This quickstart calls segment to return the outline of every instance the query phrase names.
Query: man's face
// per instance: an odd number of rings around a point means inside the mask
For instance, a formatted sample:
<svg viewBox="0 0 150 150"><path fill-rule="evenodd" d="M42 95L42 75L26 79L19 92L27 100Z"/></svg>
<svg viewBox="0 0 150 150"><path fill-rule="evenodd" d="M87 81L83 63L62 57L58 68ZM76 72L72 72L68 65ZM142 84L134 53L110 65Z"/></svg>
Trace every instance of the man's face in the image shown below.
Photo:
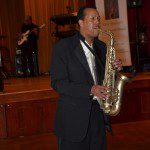
<svg viewBox="0 0 150 150"><path fill-rule="evenodd" d="M85 16L83 20L80 20L79 25L80 23L80 28L84 34L85 35L92 38L97 37L99 34L100 21L100 17L98 11L96 9L90 8L88 8L84 10L84 12Z"/></svg>

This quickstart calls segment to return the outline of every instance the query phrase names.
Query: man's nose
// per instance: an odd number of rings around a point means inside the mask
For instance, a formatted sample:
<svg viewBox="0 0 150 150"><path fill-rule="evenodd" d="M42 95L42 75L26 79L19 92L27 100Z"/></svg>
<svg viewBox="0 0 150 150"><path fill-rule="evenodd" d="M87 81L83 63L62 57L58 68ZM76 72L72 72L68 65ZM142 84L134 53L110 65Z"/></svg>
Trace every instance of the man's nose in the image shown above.
<svg viewBox="0 0 150 150"><path fill-rule="evenodd" d="M97 25L101 24L100 23L100 22L97 18L95 21L96 26Z"/></svg>

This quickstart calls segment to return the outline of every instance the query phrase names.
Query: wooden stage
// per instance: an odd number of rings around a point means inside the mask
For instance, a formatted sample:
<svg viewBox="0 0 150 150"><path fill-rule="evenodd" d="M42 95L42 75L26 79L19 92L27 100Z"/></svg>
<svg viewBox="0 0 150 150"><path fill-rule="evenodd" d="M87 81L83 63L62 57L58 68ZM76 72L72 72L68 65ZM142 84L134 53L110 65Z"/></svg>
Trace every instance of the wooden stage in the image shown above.
<svg viewBox="0 0 150 150"><path fill-rule="evenodd" d="M52 88L50 86L50 76L38 76L40 77L24 78L9 78L4 80L4 92L0 92L0 95L14 94L21 93L29 93L35 91L52 90ZM137 75L133 80L133 82L137 81L146 80L150 80L150 72L145 72L147 73L141 73L137 74Z"/></svg>
<svg viewBox="0 0 150 150"><path fill-rule="evenodd" d="M4 94L12 93L25 92L29 92L39 90L51 90L50 83L50 77L48 76L38 76L40 77L24 78L9 78L4 80L5 87L4 90Z"/></svg>
<svg viewBox="0 0 150 150"><path fill-rule="evenodd" d="M56 92L50 87L50 76L39 76L41 77L27 78L12 78L4 80L4 92L0 94L0 142L1 144L0 149L5 150L10 150L8 149L17 150L25 149L34 150L41 150L44 146L46 150L50 149L52 150L56 150L56 139L53 133L53 125L57 102L58 96ZM121 111L116 117L110 117L114 127L120 128L116 125L119 123L135 122L136 121L150 120L150 72L146 73L139 74L134 78L133 82L129 83L125 86ZM114 143L110 142L109 143L118 145L114 139L108 136L109 141L114 141ZM14 146L10 149L9 145ZM39 142L43 141L43 145ZM110 150L114 149L110 146ZM144 123L143 127L146 125ZM124 125L127 127L129 125ZM119 149L122 150L122 148Z"/></svg>
<svg viewBox="0 0 150 150"><path fill-rule="evenodd" d="M4 82L4 91L2 92L0 92L0 96L4 98L7 97L14 97L16 96L17 100L21 95L21 99L19 100L23 100L30 97L33 98L34 94L33 96L34 93L41 97L42 97L44 92L44 96L46 96L45 93L49 94L49 92L54 92L50 85L50 77L48 76L39 76L41 77L24 78L13 78L5 79ZM2 102L0 99L0 103Z"/></svg>
<svg viewBox="0 0 150 150"><path fill-rule="evenodd" d="M50 84L50 77L48 76L40 76L42 77L26 78L14 78L6 79L4 82L4 92L0 94L0 127L0 138L16 137L19 136L32 135L42 133L52 132L53 128L53 124L54 114L56 109L56 105L58 97L57 93L53 90L51 89Z"/></svg>
<svg viewBox="0 0 150 150"><path fill-rule="evenodd" d="M3 95L11 94L24 93L30 93L34 91L41 91L48 90L52 90L52 88L50 86L50 76L38 76L40 77L24 78L9 78L4 80L4 92L0 92L1 97ZM145 72L147 73L139 73L133 80L133 82L138 81L145 80L149 80L150 78L150 72Z"/></svg>
<svg viewBox="0 0 150 150"><path fill-rule="evenodd" d="M19 137L51 133L53 132L53 126L54 116L56 109L57 102L58 96L56 92L50 87L50 76L39 76L41 77L27 78L12 78L4 80L4 92L0 94L0 138L4 139L5 138ZM115 117L111 117L112 123L119 123L136 121L141 120L150 119L150 72L146 73L139 74L134 78L133 82L126 85L123 97L123 102L121 112Z"/></svg>

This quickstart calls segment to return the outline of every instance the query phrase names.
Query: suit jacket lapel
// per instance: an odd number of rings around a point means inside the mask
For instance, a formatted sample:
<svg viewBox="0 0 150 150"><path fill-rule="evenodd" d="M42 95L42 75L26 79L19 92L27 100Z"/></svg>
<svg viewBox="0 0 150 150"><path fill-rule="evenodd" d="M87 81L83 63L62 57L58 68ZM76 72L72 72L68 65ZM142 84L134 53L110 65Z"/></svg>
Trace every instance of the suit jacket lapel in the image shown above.
<svg viewBox="0 0 150 150"><path fill-rule="evenodd" d="M73 42L72 45L74 48L74 53L76 57L77 57L79 61L83 66L88 73L91 79L91 83L94 83L94 81L89 67L85 54L79 39L79 34L77 34L73 37L72 42ZM95 39L94 42L94 46L95 46L97 50L95 51L97 51L96 54L99 58L94 57L96 58L94 59L101 59L100 61L96 60L100 67L98 69L101 71L97 71L97 77L99 81L98 80L99 84L103 78L102 74L103 75L104 74L105 62L106 53L105 52L106 47L105 47L104 43L100 42L99 40ZM101 79L98 77L102 76L102 79ZM102 61L102 63L99 62Z"/></svg>
<svg viewBox="0 0 150 150"><path fill-rule="evenodd" d="M92 84L94 82L90 69L88 63L84 52L82 47L80 43L78 45L74 50L74 52L80 63L82 64L85 69L89 74L91 78Z"/></svg>

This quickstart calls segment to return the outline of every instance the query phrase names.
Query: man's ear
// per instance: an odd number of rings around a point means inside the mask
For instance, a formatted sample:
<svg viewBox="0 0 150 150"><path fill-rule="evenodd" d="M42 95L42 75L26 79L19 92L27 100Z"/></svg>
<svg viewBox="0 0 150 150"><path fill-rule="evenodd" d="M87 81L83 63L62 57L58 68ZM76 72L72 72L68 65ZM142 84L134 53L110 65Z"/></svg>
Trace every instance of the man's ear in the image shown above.
<svg viewBox="0 0 150 150"><path fill-rule="evenodd" d="M82 28L83 24L83 20L79 20L78 22L79 26L81 26Z"/></svg>

